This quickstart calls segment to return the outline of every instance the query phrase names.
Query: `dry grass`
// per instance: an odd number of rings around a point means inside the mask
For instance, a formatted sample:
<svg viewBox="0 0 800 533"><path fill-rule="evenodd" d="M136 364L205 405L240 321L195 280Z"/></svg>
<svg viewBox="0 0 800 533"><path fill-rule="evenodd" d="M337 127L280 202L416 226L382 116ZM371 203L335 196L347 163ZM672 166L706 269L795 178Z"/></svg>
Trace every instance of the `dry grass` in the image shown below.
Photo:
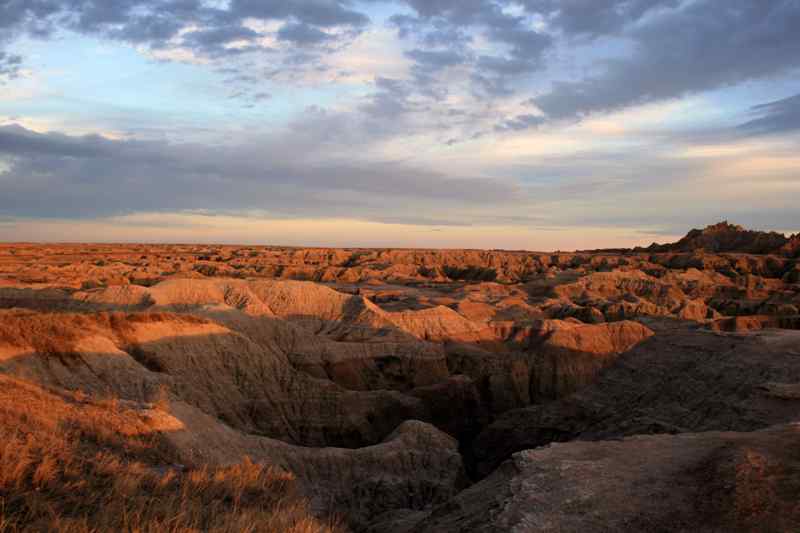
<svg viewBox="0 0 800 533"><path fill-rule="evenodd" d="M241 464L224 468L176 465L177 457L157 432L127 402L89 400L79 395L48 392L30 384L0 375L0 532L55 531L65 533L84 533L106 531L147 532L279 532L311 533L336 530L338 526L322 523L310 515L304 501L296 492L292 476L282 471L270 469L245 459Z"/></svg>
<svg viewBox="0 0 800 533"><path fill-rule="evenodd" d="M113 332L120 341L125 343L132 332L134 324L163 322L168 321L191 324L208 323L205 319L189 315L179 315L168 313L132 313L108 312L87 314L75 313L40 313L22 310L0 311L0 344L32 349L39 354L54 356L67 356L73 354L75 343L82 338L97 332Z"/></svg>

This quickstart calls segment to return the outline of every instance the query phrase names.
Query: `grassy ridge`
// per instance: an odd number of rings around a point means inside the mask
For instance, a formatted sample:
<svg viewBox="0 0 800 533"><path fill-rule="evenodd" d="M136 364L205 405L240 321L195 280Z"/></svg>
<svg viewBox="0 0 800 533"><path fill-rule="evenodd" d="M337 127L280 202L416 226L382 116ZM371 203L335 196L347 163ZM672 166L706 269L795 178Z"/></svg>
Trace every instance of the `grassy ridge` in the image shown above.
<svg viewBox="0 0 800 533"><path fill-rule="evenodd" d="M156 423L138 414L135 407L120 401L88 399L78 394L65 394L45 391L28 383L0 375L0 532L54 531L64 533L80 533L114 531L139 532L278 532L311 533L336 532L337 525L322 523L311 515L290 474L245 460L238 465L216 468L199 465L178 465L176 456L154 428Z"/></svg>

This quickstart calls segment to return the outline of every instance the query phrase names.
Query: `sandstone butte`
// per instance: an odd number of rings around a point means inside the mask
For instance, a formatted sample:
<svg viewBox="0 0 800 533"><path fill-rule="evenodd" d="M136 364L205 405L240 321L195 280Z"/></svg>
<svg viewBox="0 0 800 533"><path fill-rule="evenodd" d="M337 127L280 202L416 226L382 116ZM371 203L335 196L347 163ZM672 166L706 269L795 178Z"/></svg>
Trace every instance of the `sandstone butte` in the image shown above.
<svg viewBox="0 0 800 533"><path fill-rule="evenodd" d="M0 250L0 531L369 531L373 532L800 531L800 237L760 232L722 223L691 233L676 243L634 249L554 253L459 250L317 249L245 246L4 244Z"/></svg>

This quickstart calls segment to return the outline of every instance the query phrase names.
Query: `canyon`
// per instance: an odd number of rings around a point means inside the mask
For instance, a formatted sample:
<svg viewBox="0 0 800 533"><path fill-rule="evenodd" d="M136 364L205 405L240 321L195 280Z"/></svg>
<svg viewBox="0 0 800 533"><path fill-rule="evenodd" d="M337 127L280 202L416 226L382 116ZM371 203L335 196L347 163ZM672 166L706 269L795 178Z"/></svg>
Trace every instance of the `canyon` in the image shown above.
<svg viewBox="0 0 800 533"><path fill-rule="evenodd" d="M0 531L55 527L41 507L57 508L63 521L101 529L114 523L114 516L92 517L85 506L64 504L68 485L83 491L67 459L53 456L32 437L59 427L59 446L81 456L85 471L101 477L95 454L113 454L118 476L155 493L186 495L192 483L217 481L229 491L216 500L237 502L213 520L200 512L182 527L221 531L243 529L242 513L256 531L454 532L465 531L797 531L800 527L800 237L752 231L725 222L693 231L678 242L631 249L563 252L397 249L335 249L264 246L149 244L0 244L0 429L6 443L0 464L20 466L15 477L0 478ZM114 497L135 499L136 490L112 484Z"/></svg>

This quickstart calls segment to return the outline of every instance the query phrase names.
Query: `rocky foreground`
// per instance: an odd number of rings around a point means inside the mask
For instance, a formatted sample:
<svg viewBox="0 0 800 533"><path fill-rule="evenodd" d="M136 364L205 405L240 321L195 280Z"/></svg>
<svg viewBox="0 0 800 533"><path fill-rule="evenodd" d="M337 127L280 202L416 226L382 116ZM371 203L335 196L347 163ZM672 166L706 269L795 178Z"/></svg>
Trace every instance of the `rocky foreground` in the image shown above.
<svg viewBox="0 0 800 533"><path fill-rule="evenodd" d="M173 485L195 480L201 470L233 468L244 460L291 480L296 498L289 522L251 520L257 530L454 531L800 531L800 238L750 231L724 223L691 233L678 243L628 250L564 253L451 250L351 250L179 245L0 245L0 382L8 397L0 405L5 438L31 440L26 425L73 424L82 417L116 420L111 433L123 436L117 463L142 465L143 476L166 476ZM41 466L28 450L28 470L13 479L0 477L0 518L21 531L38 516L20 494L22 477L39 499L59 486L39 482ZM20 406L44 398L58 407L56 421L39 421ZM72 506L65 520L90 521ZM14 449L6 447L1 464L13 464ZM133 454L130 450L149 446L159 453ZM91 432L93 446L111 446ZM221 531L233 525L201 523Z"/></svg>

